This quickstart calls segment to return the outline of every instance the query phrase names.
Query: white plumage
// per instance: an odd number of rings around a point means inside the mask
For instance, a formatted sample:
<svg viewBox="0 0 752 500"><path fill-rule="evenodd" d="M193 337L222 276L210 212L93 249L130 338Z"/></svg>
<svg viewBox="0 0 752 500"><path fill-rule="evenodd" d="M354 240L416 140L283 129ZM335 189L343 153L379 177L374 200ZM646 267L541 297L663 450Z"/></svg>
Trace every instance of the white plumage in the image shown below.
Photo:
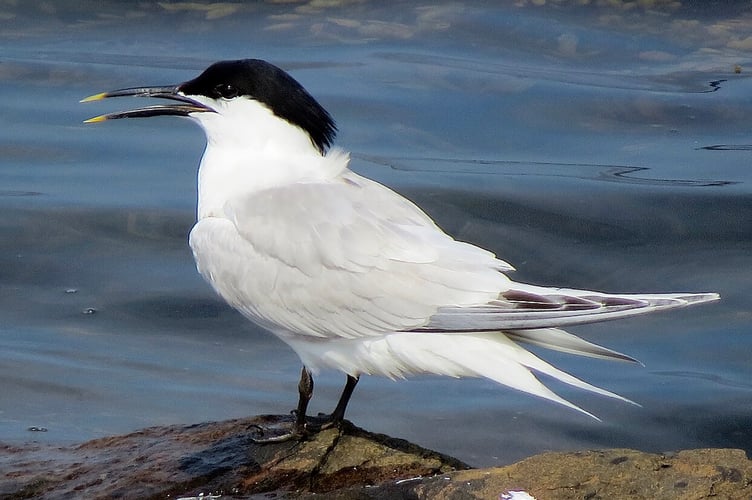
<svg viewBox="0 0 752 500"><path fill-rule="evenodd" d="M288 75L262 61L247 60L218 63L190 82L172 87L127 89L90 98L132 95L163 97L188 104L143 108L93 119L169 114L187 116L199 123L207 134L207 146L199 170L198 220L189 237L199 271L228 303L290 345L309 370L338 369L355 378L365 373L397 378L424 372L457 377L483 377L590 414L547 389L531 372L542 373L576 387L610 397L627 400L560 371L523 348L521 342L579 355L633 361L630 357L599 346L562 331L558 327L619 318L715 300L718 294L615 294L518 284L505 275L514 268L487 251L449 237L417 206L390 189L348 170L349 156L338 148L325 152L335 132L327 113Z"/></svg>
<svg viewBox="0 0 752 500"><path fill-rule="evenodd" d="M399 378L425 372L456 377L485 377L514 388L584 411L550 391L529 372L533 370L579 388L620 399L624 398L581 381L557 369L519 346L514 340L577 354L625 360L632 359L549 327L590 322L685 305L714 297L706 295L609 295L586 291L539 287L514 282L501 272L514 269L484 249L452 239L414 204L380 184L355 174L347 168L348 157L336 149L327 156L341 168L330 169L331 178L291 183L235 196L226 201L222 212L200 219L191 232L190 242L200 272L229 304L288 343L311 371L332 367L354 376L365 374ZM270 166L269 159L258 163ZM204 162L201 168L213 168Z"/></svg>

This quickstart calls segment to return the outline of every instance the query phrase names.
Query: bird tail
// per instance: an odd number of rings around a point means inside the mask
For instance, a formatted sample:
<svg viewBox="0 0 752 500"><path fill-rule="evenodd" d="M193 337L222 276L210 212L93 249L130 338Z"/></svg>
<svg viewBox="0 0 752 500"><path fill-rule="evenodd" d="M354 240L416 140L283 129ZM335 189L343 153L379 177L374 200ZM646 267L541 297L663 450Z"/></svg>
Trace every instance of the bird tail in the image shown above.
<svg viewBox="0 0 752 500"><path fill-rule="evenodd" d="M533 372L544 374L571 386L632 404L636 403L610 391L597 387L554 367L517 344L517 340L571 353L594 357L634 361L631 357L596 345L557 329L547 329L508 333L488 332L457 334L425 333L402 333L390 335L384 339L388 344L388 355L397 363L393 372L379 374L390 376L404 376L413 373L431 373L456 377L484 377L517 390L555 402L583 413L597 420L596 416L556 394L539 381Z"/></svg>
<svg viewBox="0 0 752 500"><path fill-rule="evenodd" d="M428 373L456 377L483 377L520 391L555 402L578 411L598 420L595 416L547 388L534 374L543 374L574 387L636 405L633 401L584 381L556 368L527 350L521 344L528 344L582 356L639 363L634 358L582 339L556 327L622 318L651 312L688 306L718 300L718 295L713 293L685 294L645 294L617 295L581 290L545 288L515 283L502 299L483 306L442 308L426 326L414 330L356 339L332 339L328 342L301 342L285 339L296 350L306 366L315 371L321 368L336 368L352 375L368 374L399 378L414 374Z"/></svg>

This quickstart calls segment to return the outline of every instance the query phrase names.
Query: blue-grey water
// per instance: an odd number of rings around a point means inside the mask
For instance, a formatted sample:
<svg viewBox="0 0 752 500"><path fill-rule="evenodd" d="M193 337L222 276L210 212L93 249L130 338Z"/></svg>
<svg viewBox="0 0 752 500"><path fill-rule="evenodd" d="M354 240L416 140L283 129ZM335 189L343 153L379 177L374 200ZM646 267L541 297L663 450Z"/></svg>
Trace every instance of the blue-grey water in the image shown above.
<svg viewBox="0 0 752 500"><path fill-rule="evenodd" d="M186 239L194 218L196 166L203 150L203 132L186 120L164 118L83 125L85 118L145 103L134 99L78 104L87 95L122 87L187 81L215 60L250 57L268 59L293 73L334 115L341 131L336 144L353 152L353 168L391 186L419 203L452 235L490 249L517 267L516 280L613 291L717 291L724 297L720 303L625 321L574 328L573 332L640 359L645 367L536 351L555 365L640 403L640 408L547 382L559 393L598 415L602 422L482 380L459 380L426 376L404 381L363 378L347 414L357 425L414 441L478 465L502 464L545 450L627 447L651 451L720 446L752 450L752 36L752 10L746 2L609 2L609 6L577 6L580 2L519 2L294 2L290 3L3 2L0 8L0 442L71 443L154 425L197 422L288 411L295 405L299 363L292 351L224 305L196 273ZM344 378L335 372L318 378L312 411L330 411Z"/></svg>

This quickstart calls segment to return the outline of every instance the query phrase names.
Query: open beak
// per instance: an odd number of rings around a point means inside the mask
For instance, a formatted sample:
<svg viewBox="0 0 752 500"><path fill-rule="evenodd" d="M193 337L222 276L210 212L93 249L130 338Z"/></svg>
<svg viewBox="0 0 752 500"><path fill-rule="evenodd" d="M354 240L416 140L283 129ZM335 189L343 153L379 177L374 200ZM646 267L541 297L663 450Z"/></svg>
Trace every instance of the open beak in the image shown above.
<svg viewBox="0 0 752 500"><path fill-rule="evenodd" d="M177 101L181 104L169 104L149 106L125 111L100 115L86 120L83 123L97 123L107 120L136 117L171 116L187 116L192 113L203 112L214 112L213 109L199 102L189 98L179 93L180 85L173 86L128 88L96 94L83 99L79 102L91 102L113 97L153 97Z"/></svg>

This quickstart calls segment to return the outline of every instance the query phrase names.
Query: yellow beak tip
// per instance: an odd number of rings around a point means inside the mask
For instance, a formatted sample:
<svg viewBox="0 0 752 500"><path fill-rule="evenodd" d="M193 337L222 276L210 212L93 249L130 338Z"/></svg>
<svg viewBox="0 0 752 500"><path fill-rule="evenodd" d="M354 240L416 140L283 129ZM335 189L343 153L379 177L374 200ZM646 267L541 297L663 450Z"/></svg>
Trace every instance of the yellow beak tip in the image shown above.
<svg viewBox="0 0 752 500"><path fill-rule="evenodd" d="M106 115L98 115L100 116L93 117L86 120L85 119L83 123L87 124L94 123L99 123L107 120L107 119Z"/></svg>
<svg viewBox="0 0 752 500"><path fill-rule="evenodd" d="M78 102L83 103L101 100L107 97L107 93L106 92L102 92L102 93L95 94L87 97Z"/></svg>

